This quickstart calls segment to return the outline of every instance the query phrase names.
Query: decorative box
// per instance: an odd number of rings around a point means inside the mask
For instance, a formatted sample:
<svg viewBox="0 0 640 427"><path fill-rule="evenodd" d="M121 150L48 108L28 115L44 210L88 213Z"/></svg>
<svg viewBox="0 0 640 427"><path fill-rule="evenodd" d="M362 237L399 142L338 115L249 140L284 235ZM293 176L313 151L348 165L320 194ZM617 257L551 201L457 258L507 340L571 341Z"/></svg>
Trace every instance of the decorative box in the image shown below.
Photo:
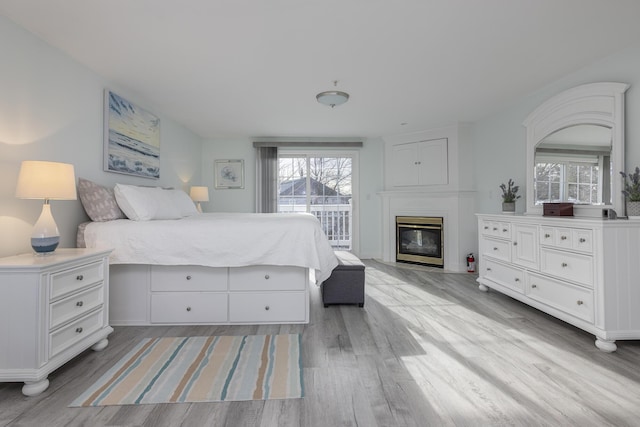
<svg viewBox="0 0 640 427"><path fill-rule="evenodd" d="M543 216L573 216L573 203L561 202L563 203L543 203Z"/></svg>

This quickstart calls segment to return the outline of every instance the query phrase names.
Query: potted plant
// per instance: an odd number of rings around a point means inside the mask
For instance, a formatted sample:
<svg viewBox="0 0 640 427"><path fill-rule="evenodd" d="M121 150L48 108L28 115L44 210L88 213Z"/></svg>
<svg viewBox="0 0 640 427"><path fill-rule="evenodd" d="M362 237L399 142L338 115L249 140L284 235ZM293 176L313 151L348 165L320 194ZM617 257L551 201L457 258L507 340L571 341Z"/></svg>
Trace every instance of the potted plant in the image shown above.
<svg viewBox="0 0 640 427"><path fill-rule="evenodd" d="M513 180L510 178L506 186L504 183L500 185L502 192L502 197L503 201L502 206L502 213L515 213L515 204L516 200L521 197L517 193L519 189L519 186L516 186Z"/></svg>
<svg viewBox="0 0 640 427"><path fill-rule="evenodd" d="M633 173L619 172L624 179L624 189L622 192L626 199L626 204L627 216L632 217L640 217L640 167L636 167Z"/></svg>

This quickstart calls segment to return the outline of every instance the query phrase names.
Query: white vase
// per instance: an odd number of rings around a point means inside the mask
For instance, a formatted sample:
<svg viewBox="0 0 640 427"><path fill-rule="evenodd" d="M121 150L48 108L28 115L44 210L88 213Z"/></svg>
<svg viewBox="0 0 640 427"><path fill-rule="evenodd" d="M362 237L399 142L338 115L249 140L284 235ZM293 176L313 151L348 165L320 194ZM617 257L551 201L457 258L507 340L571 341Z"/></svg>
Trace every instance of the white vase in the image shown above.
<svg viewBox="0 0 640 427"><path fill-rule="evenodd" d="M514 214L515 212L515 202L503 202L502 205L502 213L505 214Z"/></svg>

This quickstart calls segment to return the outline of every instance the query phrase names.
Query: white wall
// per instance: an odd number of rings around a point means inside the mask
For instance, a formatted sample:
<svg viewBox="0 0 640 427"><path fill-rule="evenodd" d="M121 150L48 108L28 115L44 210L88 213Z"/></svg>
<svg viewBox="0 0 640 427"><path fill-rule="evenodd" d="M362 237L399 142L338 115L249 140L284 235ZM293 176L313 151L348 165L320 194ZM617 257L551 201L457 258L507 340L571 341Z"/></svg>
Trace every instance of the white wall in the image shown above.
<svg viewBox="0 0 640 427"><path fill-rule="evenodd" d="M161 109L147 103L133 92L111 84L61 52L0 15L0 47L2 66L0 77L0 257L30 251L30 232L42 209L42 201L16 199L14 195L21 160L43 160L65 162L74 164L77 177L83 177L107 185L118 183L171 186L188 189L190 181L199 186L201 175L201 161L202 139L162 114ZM153 180L103 172L103 93L105 86L110 88L131 101L155 113L161 120L161 179ZM52 210L61 234L61 247L74 247L77 224L88 219L78 201L52 201Z"/></svg>
<svg viewBox="0 0 640 427"><path fill-rule="evenodd" d="M203 184L210 187L210 202L203 204L203 210L211 212L255 212L255 152L252 139L242 138L228 138L204 141L202 157ZM358 150L359 158L359 192L360 196L359 239L359 256L363 258L381 258L381 201L377 193L383 189L383 142L380 138L364 140L363 148ZM214 190L213 162L218 159L243 159L245 164L245 189L234 189Z"/></svg>
<svg viewBox="0 0 640 427"><path fill-rule="evenodd" d="M476 183L477 194L476 199L476 210L482 213L498 213L501 209L501 191L498 186L512 177L521 188L522 196L516 203L517 212L523 212L526 207L525 197L526 191L525 159L526 135L522 122L536 107L554 95L564 90L583 84L604 81L628 83L632 86L626 93L626 169L630 170L640 163L640 121L636 118L640 117L640 47L624 50L589 66L575 73L568 75L522 99L500 113L476 122L474 136L474 148Z"/></svg>

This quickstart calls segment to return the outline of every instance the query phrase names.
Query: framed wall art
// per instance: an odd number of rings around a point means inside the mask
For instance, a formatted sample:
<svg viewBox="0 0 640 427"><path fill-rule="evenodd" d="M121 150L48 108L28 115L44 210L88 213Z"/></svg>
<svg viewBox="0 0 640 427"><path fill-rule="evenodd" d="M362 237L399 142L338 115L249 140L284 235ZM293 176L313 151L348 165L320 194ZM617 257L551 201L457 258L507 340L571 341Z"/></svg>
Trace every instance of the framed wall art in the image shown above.
<svg viewBox="0 0 640 427"><path fill-rule="evenodd" d="M127 100L109 90L105 90L104 111L104 171L126 174L148 178L158 179L160 175L160 120L157 116Z"/></svg>
<svg viewBox="0 0 640 427"><path fill-rule="evenodd" d="M214 166L215 182L215 189L244 189L244 160L240 159L238 160L215 160Z"/></svg>

